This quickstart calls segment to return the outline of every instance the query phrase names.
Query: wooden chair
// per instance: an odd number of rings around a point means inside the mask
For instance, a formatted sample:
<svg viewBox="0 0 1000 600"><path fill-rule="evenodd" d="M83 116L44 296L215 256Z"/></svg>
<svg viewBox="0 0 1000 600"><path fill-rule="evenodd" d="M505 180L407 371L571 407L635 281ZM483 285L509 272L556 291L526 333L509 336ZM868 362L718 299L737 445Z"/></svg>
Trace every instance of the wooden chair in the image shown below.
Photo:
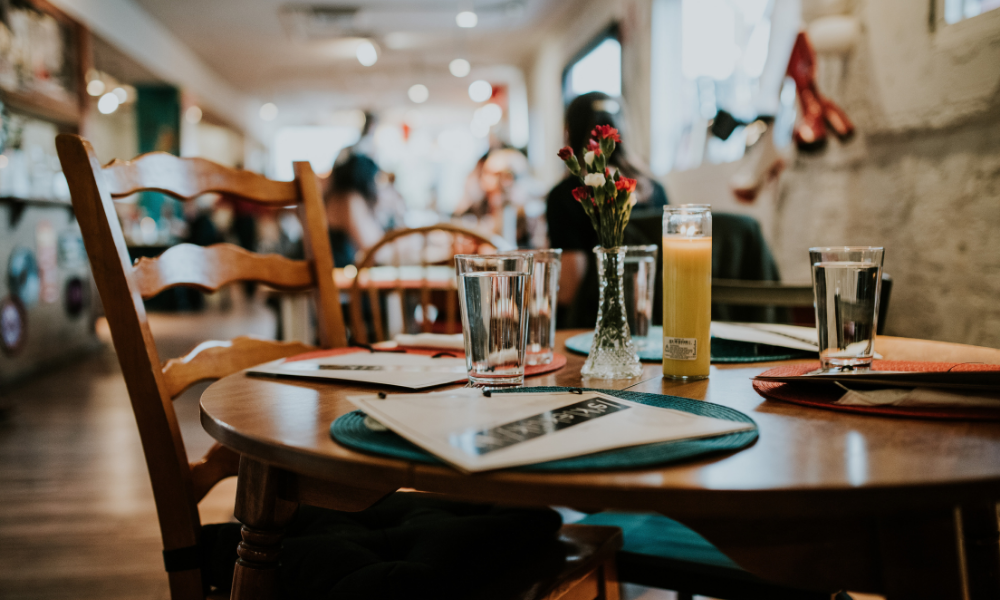
<svg viewBox="0 0 1000 600"><path fill-rule="evenodd" d="M738 306L755 306L796 308L805 309L806 315L814 315L813 310L814 297L812 285L791 285L778 282L712 279L712 298L713 302ZM883 273L879 301L879 316L876 333L881 336L885 329L893 281L889 274Z"/></svg>
<svg viewBox="0 0 1000 600"><path fill-rule="evenodd" d="M171 595L174 600L203 600L198 502L222 479L238 474L239 455L217 443L200 461L189 464L172 400L195 382L223 377L253 365L315 349L299 342L283 343L243 337L227 342L205 342L180 358L161 363L148 325L143 300L171 287L186 286L210 292L235 281L258 281L283 290L314 290L320 345L329 348L345 346L347 342L326 227L326 220L316 179L308 162L295 162L295 181L277 182L249 172L230 169L202 159L182 159L163 153L150 153L126 162L114 161L102 168L90 144L80 136L64 134L57 137L57 149L70 189L73 203L135 415L154 492ZM207 247L184 244L172 247L158 257L141 259L132 265L112 199L147 190L161 192L186 201L207 192L223 192L251 202L273 206L297 205L303 222L306 259L297 261L274 255L258 255L225 243ZM552 600L562 597L617 600L614 554L621 546L620 530L606 527L567 526L560 532L563 542L573 550L560 572L535 581L525 599Z"/></svg>
<svg viewBox="0 0 1000 600"><path fill-rule="evenodd" d="M382 292L390 292L396 295L403 308L402 322L405 330L407 323L406 292L419 292L421 318L416 320L422 332L438 331L444 333L461 332L461 326L457 314L457 295L454 279L454 267L451 257L459 252L459 241L464 238L475 243L476 247L487 246L495 250L509 250L507 242L497 236L489 236L451 224L443 223L425 227L395 230L387 233L382 239L366 252L357 265L358 270L351 287L351 317L352 339L359 343L377 342L387 340L390 332L383 314ZM400 239L419 235L424 243L416 255L418 262L408 260L406 266L397 245L394 249L392 267L386 267L391 277L375 281L371 276L376 257L386 246L395 245ZM428 238L437 232L451 236L451 254L444 258L427 256ZM444 321L438 322L431 318L432 298L436 294L444 303ZM428 279L429 267L451 269L448 278ZM370 340L364 312L365 307L362 292L366 295L371 314L371 320L374 338ZM414 271L408 275L403 275L408 268Z"/></svg>

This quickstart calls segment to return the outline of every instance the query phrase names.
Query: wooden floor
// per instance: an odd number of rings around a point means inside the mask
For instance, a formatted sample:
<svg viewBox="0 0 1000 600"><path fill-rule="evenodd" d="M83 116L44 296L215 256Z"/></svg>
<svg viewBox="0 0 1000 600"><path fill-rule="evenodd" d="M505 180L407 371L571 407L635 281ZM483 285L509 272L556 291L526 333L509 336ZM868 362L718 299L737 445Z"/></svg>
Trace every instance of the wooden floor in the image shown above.
<svg viewBox="0 0 1000 600"><path fill-rule="evenodd" d="M169 599L151 489L130 404L106 327L98 327L104 346L89 355L43 374L2 394L0 406L10 407L8 418L0 423L0 600L45 599ZM245 304L234 298L236 305L230 311L213 310L195 315L151 315L150 320L162 359L178 356L205 339L226 339L249 333L267 337L275 331L275 316L261 305ZM175 401L189 457L200 457L213 443L199 423L198 399L206 385L194 387ZM203 523L231 520L235 483L232 478L218 485L200 505ZM626 585L623 590L623 600L674 600L673 592Z"/></svg>
<svg viewBox="0 0 1000 600"><path fill-rule="evenodd" d="M169 597L152 494L136 426L114 351L109 341L99 350L5 392L0 402L10 409L7 420L0 424L0 599L165 599ZM152 315L150 320L162 359L180 355L202 339L224 339L247 333L273 337L275 318L266 308L250 305L228 312L211 312L198 315ZM191 389L175 401L189 457L201 456L213 442L198 423L198 400L204 385ZM234 478L221 483L201 504L203 523L231 520L235 482ZM109 340L106 331L99 331L103 340Z"/></svg>

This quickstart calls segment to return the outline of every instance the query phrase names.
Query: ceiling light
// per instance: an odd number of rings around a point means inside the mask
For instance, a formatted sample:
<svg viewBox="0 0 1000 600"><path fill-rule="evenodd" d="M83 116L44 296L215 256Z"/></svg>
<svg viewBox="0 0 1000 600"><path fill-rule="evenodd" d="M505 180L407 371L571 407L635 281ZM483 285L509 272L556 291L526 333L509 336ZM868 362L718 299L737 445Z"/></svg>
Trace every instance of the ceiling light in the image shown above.
<svg viewBox="0 0 1000 600"><path fill-rule="evenodd" d="M490 130L490 126L484 122L474 118L470 125L470 130L473 135L477 138L484 138L489 135Z"/></svg>
<svg viewBox="0 0 1000 600"><path fill-rule="evenodd" d="M185 112L185 118L187 122L193 125L197 124L201 121L203 114L202 110L197 106L190 106Z"/></svg>
<svg viewBox="0 0 1000 600"><path fill-rule="evenodd" d="M106 87L103 81L99 79L93 79L87 84L86 89L87 93L91 96L95 97L100 96L104 93Z"/></svg>
<svg viewBox="0 0 1000 600"><path fill-rule="evenodd" d="M448 68L453 76L461 78L467 76L470 72L471 68L470 64L466 59L458 58L451 61Z"/></svg>
<svg viewBox="0 0 1000 600"><path fill-rule="evenodd" d="M123 87L117 87L111 91L118 99L120 104L124 104L128 98L128 93Z"/></svg>
<svg viewBox="0 0 1000 600"><path fill-rule="evenodd" d="M490 103L481 107L475 111L474 119L479 120L490 126L498 124L502 118L503 112L502 108L498 104Z"/></svg>
<svg viewBox="0 0 1000 600"><path fill-rule="evenodd" d="M277 106L273 103L266 103L261 106L259 111L259 115L262 120L267 121L272 121L276 118L278 114L278 110Z"/></svg>
<svg viewBox="0 0 1000 600"><path fill-rule="evenodd" d="M113 93L107 93L102 96L98 102L98 109L101 114L110 114L116 111L120 103L119 98Z"/></svg>
<svg viewBox="0 0 1000 600"><path fill-rule="evenodd" d="M415 103L419 104L425 102L429 97L429 90L424 84L415 84L409 88L408 93L409 99Z"/></svg>
<svg viewBox="0 0 1000 600"><path fill-rule="evenodd" d="M478 17L476 13L471 11L461 11L456 16L456 24L462 28L475 28L478 22Z"/></svg>
<svg viewBox="0 0 1000 600"><path fill-rule="evenodd" d="M493 92L492 87L486 80L476 80L470 84L468 89L469 97L475 102L483 102L491 98Z"/></svg>
<svg viewBox="0 0 1000 600"><path fill-rule="evenodd" d="M373 65L377 62L378 58L377 50L372 42L367 40L365 40L359 44L356 50L356 56L358 60L363 66L368 67Z"/></svg>

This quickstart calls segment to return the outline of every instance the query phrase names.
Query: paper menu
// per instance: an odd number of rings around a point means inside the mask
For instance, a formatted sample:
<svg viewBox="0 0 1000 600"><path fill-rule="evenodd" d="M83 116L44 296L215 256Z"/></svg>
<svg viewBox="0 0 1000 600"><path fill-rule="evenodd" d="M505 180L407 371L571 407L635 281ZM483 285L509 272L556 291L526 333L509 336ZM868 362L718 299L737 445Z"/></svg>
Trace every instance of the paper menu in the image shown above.
<svg viewBox="0 0 1000 600"><path fill-rule="evenodd" d="M818 352L818 342L816 328L777 324L722 322L714 320L711 324L711 336L717 338L770 345L808 351Z"/></svg>
<svg viewBox="0 0 1000 600"><path fill-rule="evenodd" d="M654 407L595 392L573 393L496 394L487 398L477 389L463 389L439 393L389 395L382 399L375 395L349 396L349 401L391 430L464 472L477 472L538 463L649 443L714 436L754 428L751 424L721 420L670 409Z"/></svg>
<svg viewBox="0 0 1000 600"><path fill-rule="evenodd" d="M281 377L352 381L388 385L417 390L435 386L466 381L467 370L464 358L440 357L405 353L381 352L373 353L362 351L351 353L305 359L281 359L249 369L247 374Z"/></svg>

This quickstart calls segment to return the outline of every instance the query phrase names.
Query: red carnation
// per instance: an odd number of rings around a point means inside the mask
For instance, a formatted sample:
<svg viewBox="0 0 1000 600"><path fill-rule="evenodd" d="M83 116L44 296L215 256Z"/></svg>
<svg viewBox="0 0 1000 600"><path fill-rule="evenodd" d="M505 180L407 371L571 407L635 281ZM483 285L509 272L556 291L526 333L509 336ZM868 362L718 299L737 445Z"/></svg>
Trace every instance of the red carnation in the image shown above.
<svg viewBox="0 0 1000 600"><path fill-rule="evenodd" d="M594 128L591 135L601 139L605 139L609 138L613 140L617 143L622 143L617 129L608 125L599 125Z"/></svg>
<svg viewBox="0 0 1000 600"><path fill-rule="evenodd" d="M600 144L595 139L591 139L588 143L586 150L594 152L595 156L599 156L601 153Z"/></svg>
<svg viewBox="0 0 1000 600"><path fill-rule="evenodd" d="M631 179L626 177L622 177L617 181L615 183L616 189L620 191L624 190L630 193L634 192L637 183L635 179Z"/></svg>
<svg viewBox="0 0 1000 600"><path fill-rule="evenodd" d="M590 192L589 188L585 187L578 187L574 189L573 188L572 193L573 197L579 202L583 201L585 199L590 197Z"/></svg>
<svg viewBox="0 0 1000 600"><path fill-rule="evenodd" d="M558 155L561 160L565 161L569 159L573 155L573 151L569 146L565 146L558 151Z"/></svg>

